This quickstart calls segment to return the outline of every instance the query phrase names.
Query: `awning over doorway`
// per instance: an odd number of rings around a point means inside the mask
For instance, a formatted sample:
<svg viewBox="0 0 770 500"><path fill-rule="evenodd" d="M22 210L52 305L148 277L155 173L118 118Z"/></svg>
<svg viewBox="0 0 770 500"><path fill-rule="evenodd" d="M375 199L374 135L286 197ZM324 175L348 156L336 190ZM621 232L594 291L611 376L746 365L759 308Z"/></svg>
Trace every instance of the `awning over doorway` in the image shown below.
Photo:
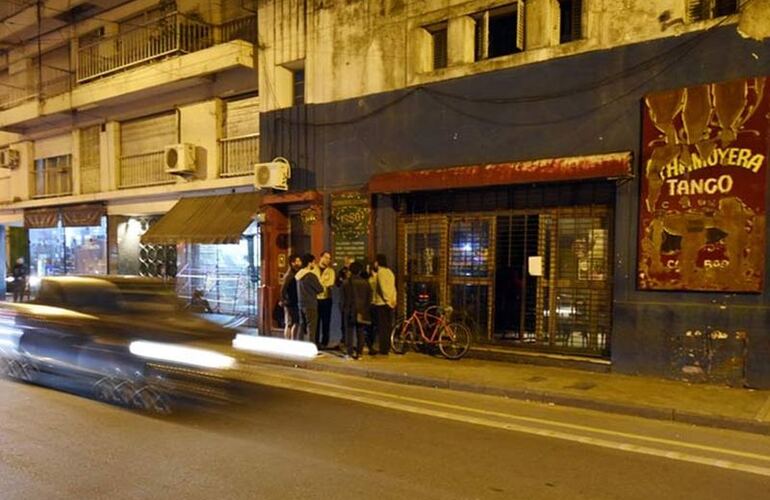
<svg viewBox="0 0 770 500"><path fill-rule="evenodd" d="M181 242L208 244L237 244L242 234L252 222L259 208L262 196L259 192L187 198L182 199L141 237L142 244L174 244Z"/></svg>
<svg viewBox="0 0 770 500"><path fill-rule="evenodd" d="M368 186L371 193L402 193L406 192L479 187L544 182L570 181L603 178L613 178L628 177L632 175L632 157L630 152L564 158L546 159L505 163L470 165L445 168L391 172L372 176Z"/></svg>

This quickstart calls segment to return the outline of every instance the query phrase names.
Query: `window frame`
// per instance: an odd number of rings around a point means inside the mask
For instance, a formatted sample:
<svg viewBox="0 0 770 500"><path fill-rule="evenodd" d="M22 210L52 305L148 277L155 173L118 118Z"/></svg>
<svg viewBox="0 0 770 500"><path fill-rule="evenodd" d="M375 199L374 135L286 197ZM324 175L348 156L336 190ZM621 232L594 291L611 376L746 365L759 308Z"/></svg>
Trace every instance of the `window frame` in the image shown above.
<svg viewBox="0 0 770 500"><path fill-rule="evenodd" d="M516 1L503 5L490 8L470 16L476 21L476 26L474 32L474 62L478 62L486 60L509 56L522 52L526 50L525 31L526 18L525 4L524 0L516 0ZM490 19L509 15L514 12L516 16L516 31L514 45L514 51L508 53L490 56Z"/></svg>

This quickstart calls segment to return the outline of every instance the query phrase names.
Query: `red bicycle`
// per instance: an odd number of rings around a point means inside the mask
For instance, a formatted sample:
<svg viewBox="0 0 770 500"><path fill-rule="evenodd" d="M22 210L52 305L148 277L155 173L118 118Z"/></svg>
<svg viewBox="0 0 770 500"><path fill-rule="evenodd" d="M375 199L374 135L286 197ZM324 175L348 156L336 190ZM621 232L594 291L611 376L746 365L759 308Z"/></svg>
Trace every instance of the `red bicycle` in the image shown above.
<svg viewBox="0 0 770 500"><path fill-rule="evenodd" d="M452 307L442 308L435 306L431 306L422 311L414 310L409 317L396 324L391 334L391 340L392 350L398 354L404 354L409 347L415 350L437 347L443 356L452 360L460 359L468 352L471 342L471 333L467 326L461 323L448 321L452 311Z"/></svg>

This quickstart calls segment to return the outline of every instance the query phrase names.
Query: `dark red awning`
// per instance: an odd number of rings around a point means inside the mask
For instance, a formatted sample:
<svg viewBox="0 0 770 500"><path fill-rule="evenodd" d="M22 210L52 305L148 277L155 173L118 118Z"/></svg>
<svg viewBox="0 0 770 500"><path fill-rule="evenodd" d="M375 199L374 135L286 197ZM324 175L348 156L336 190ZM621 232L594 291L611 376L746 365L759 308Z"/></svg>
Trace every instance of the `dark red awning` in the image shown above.
<svg viewBox="0 0 770 500"><path fill-rule="evenodd" d="M580 180L600 178L617 178L632 176L632 156L630 152L597 155L493 164L471 165L432 169L391 172L373 176L367 186L371 193L398 193L418 191L480 187L529 183Z"/></svg>

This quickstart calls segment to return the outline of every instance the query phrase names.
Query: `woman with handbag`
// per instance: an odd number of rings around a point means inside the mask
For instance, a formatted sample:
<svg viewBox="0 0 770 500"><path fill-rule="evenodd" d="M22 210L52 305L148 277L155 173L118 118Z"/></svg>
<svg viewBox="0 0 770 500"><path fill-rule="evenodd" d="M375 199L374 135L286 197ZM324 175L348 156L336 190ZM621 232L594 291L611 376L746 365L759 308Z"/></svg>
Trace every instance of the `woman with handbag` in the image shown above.
<svg viewBox="0 0 770 500"><path fill-rule="evenodd" d="M346 357L357 359L362 355L365 342L366 331L371 323L371 315L372 291L370 285L362 276L363 267L360 262L352 262L349 267L349 277L343 284L343 320L345 324L345 343L347 350Z"/></svg>

